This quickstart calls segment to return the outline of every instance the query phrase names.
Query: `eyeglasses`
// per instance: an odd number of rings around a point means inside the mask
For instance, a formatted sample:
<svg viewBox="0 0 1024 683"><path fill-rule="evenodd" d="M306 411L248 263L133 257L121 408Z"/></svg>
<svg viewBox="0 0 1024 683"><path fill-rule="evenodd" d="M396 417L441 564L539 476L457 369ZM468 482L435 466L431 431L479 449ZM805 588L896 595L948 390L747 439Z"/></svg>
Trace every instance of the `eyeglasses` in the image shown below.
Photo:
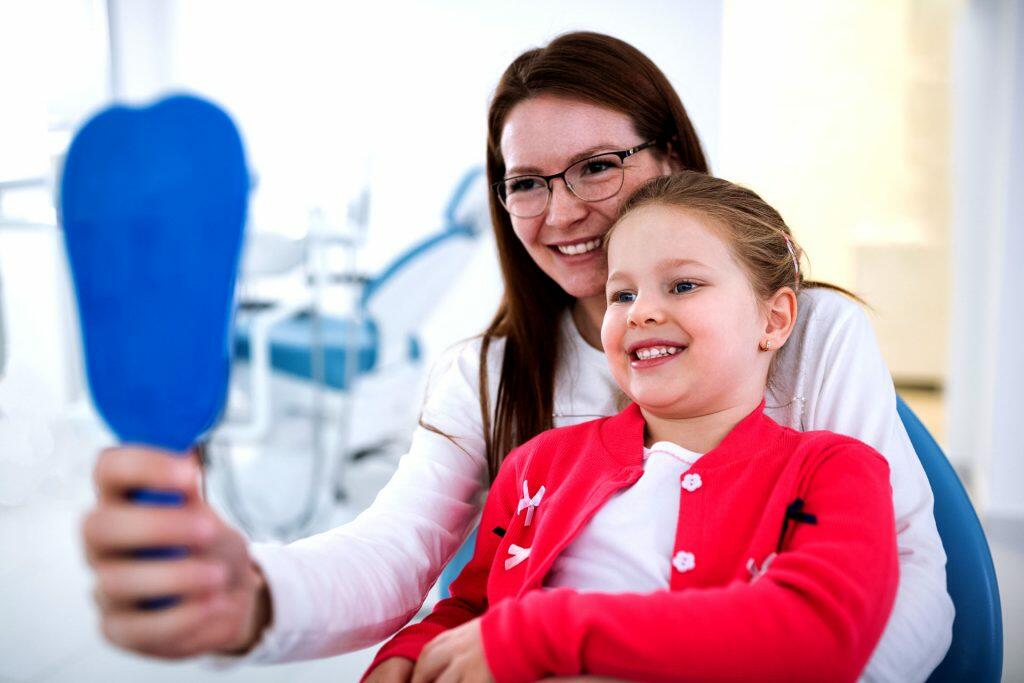
<svg viewBox="0 0 1024 683"><path fill-rule="evenodd" d="M596 202L612 197L621 190L624 180L624 162L626 158L657 144L659 140L652 140L623 151L606 152L577 161L560 173L546 176L538 175L521 175L499 181L494 187L502 204L512 216L523 218L535 217L543 213L549 204L552 191L551 181L561 178L569 190L578 198L587 202Z"/></svg>

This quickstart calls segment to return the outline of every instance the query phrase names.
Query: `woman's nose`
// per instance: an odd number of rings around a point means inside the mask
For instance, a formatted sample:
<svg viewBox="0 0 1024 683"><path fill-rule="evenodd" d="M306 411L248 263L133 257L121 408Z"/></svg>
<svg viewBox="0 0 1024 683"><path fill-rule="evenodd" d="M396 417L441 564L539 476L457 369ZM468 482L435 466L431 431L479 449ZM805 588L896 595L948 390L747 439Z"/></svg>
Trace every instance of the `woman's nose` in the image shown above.
<svg viewBox="0 0 1024 683"><path fill-rule="evenodd" d="M561 179L554 179L551 183L551 194L547 210L546 221L550 226L561 227L567 226L581 219L586 213L585 203L575 195Z"/></svg>

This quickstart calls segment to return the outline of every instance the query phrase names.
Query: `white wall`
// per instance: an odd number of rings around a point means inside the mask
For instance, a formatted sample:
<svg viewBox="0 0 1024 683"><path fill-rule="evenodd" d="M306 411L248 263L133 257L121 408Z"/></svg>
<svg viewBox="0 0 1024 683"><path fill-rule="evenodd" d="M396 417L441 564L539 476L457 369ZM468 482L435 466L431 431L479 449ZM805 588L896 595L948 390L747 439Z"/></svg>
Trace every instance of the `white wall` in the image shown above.
<svg viewBox="0 0 1024 683"><path fill-rule="evenodd" d="M832 2L728 0L724 5L720 163L718 170L727 178L749 184L782 213L809 257L810 276L852 289L870 304L883 353L896 380L941 384L945 371L948 288L945 279L949 224L949 124L948 115L950 3L909 0L878 2Z"/></svg>
<svg viewBox="0 0 1024 683"><path fill-rule="evenodd" d="M952 281L951 354L948 393L949 450L955 459L969 457L976 462L983 510L994 516L1024 517L1024 363L1021 351L1024 338L1024 267L1024 200L1020 194L1024 184L1024 8L1012 0L973 0L963 6L956 37L954 108L954 212Z"/></svg>

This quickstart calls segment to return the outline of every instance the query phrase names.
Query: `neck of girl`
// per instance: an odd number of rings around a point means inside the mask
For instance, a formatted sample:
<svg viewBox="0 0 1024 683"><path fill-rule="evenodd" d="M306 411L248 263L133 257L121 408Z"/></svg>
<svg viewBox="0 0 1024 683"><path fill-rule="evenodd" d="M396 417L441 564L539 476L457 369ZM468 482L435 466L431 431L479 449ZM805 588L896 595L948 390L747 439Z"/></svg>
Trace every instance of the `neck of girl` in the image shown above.
<svg viewBox="0 0 1024 683"><path fill-rule="evenodd" d="M645 439L645 446L649 447L660 441L668 441L696 453L706 453L718 446L733 429L747 416L759 406L763 396L759 395L740 400L723 408L702 414L679 417L671 413L641 407L641 412L646 422Z"/></svg>
<svg viewBox="0 0 1024 683"><path fill-rule="evenodd" d="M595 349L602 350L601 337L601 327L607 304L603 293L592 297L578 298L572 308L573 319L578 331L584 340Z"/></svg>

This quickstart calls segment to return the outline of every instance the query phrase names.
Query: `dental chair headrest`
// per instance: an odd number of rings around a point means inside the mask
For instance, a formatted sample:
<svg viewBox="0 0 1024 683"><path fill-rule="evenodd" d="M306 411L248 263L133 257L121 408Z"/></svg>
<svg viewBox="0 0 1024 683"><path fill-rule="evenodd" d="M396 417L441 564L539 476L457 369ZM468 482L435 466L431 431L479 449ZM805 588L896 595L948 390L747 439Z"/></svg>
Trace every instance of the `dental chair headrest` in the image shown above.
<svg viewBox="0 0 1024 683"><path fill-rule="evenodd" d="M458 183L445 211L446 229L450 231L463 231L478 235L489 228L490 222L486 177L483 167L474 167L467 172Z"/></svg>

